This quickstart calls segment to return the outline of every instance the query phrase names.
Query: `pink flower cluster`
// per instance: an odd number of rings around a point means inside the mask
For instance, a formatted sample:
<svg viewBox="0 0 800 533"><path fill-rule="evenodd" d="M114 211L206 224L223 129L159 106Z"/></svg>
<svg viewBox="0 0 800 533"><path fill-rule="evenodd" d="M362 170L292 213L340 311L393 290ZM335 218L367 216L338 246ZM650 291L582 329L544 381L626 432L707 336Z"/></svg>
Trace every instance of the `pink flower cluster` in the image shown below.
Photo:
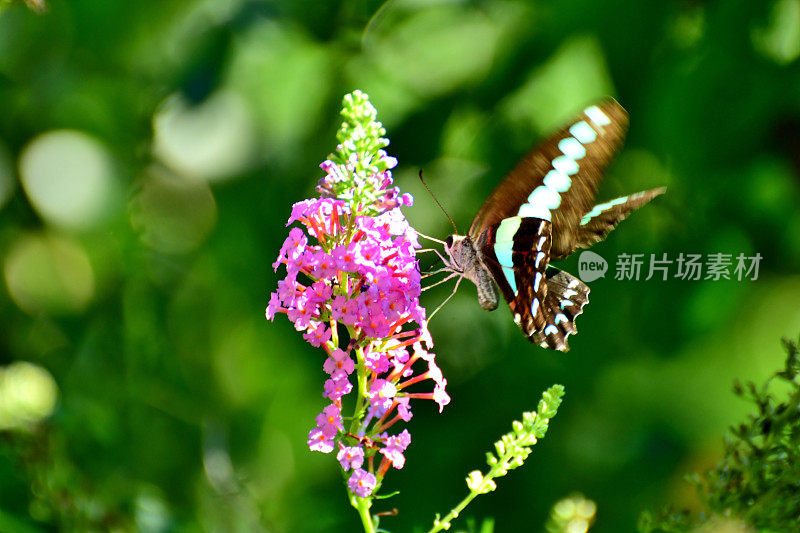
<svg viewBox="0 0 800 533"><path fill-rule="evenodd" d="M265 314L271 321L277 313L285 313L294 326L312 346L324 348L327 356L322 366L327 375L323 394L330 402L316 418L317 425L309 432L308 445L312 450L330 453L338 447L337 457L344 471L349 472L348 485L355 495L366 497L376 490L389 467L402 468L405 460L403 453L412 439L407 429L396 435L389 435L388 430L399 421L409 421L412 416L410 401L414 399L432 399L442 408L449 402L445 380L430 350L433 344L426 325L425 309L419 305L420 275L415 255L418 245L416 232L409 226L399 209L392 208L377 216L356 215L350 202L334 198L318 198L294 204L288 224L298 221L306 228L292 227L272 268L285 264L287 274L271 297ZM357 377L356 399L352 399L354 414L346 428L342 417L343 401L354 389L351 377ZM429 380L433 389L416 385ZM382 461L376 466L375 459L379 455ZM309 243L311 236L318 244Z"/></svg>

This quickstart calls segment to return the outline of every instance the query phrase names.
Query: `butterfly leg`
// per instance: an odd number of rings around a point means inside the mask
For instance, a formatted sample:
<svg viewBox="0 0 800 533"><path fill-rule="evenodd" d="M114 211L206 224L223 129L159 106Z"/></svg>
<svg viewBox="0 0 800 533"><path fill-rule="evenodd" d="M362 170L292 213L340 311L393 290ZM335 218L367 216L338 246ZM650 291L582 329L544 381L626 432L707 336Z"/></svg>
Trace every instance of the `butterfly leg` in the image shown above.
<svg viewBox="0 0 800 533"><path fill-rule="evenodd" d="M436 254L443 263L445 265L449 268L454 270L450 261L443 256L438 250L434 249L435 254Z"/></svg>
<svg viewBox="0 0 800 533"><path fill-rule="evenodd" d="M429 248L425 249L421 249L416 251L417 254L422 253L430 252L434 252L442 262L446 265L450 265L450 261L447 260L437 249L433 248Z"/></svg>
<svg viewBox="0 0 800 533"><path fill-rule="evenodd" d="M420 290L423 292L434 287L444 283L456 276L460 275L454 271L453 273L433 284L426 287L424 287Z"/></svg>
<svg viewBox="0 0 800 533"><path fill-rule="evenodd" d="M447 267L445 267L429 272L427 272L421 275L421 279L424 279L437 274L444 272L453 272L453 270Z"/></svg>
<svg viewBox="0 0 800 533"><path fill-rule="evenodd" d="M455 295L460 283L464 278L460 276L455 285L453 290L449 296L431 313L429 317L427 317L427 321L430 322L435 314ZM445 279L450 279L451 276Z"/></svg>

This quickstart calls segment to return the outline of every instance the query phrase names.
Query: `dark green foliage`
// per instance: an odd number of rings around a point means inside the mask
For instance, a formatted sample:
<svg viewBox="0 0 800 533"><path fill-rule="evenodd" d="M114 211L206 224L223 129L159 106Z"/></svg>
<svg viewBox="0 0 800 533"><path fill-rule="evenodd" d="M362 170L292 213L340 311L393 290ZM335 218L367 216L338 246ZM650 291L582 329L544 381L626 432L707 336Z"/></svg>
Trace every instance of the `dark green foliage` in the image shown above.
<svg viewBox="0 0 800 533"><path fill-rule="evenodd" d="M705 510L700 518L691 520L687 512L663 512L658 518L647 512L640 520L640 531L646 533L687 531L723 517L740 521L760 531L794 531L799 527L800 513L800 378L800 349L797 342L785 339L783 343L787 353L785 367L759 387L751 381L744 385L737 382L734 387L734 393L755 407L755 413L748 416L747 421L732 428L725 439L725 457L716 467L702 474L690 476Z"/></svg>
<svg viewBox="0 0 800 533"><path fill-rule="evenodd" d="M485 519L479 522L471 518L466 520L466 529L455 529L456 533L494 533L494 520L490 518Z"/></svg>
<svg viewBox="0 0 800 533"><path fill-rule="evenodd" d="M692 529L691 519L689 515L688 511L676 511L669 508L665 508L657 512L643 511L640 517L638 527L639 531L645 533L684 533Z"/></svg>
<svg viewBox="0 0 800 533"><path fill-rule="evenodd" d="M452 402L441 415L434 408L415 411L406 465L383 489L401 494L376 504L376 512L397 507L401 512L380 522L393 532L411 531L464 493L463 473L482 462L486 447L552 383L563 383L571 392L548 436L519 470L468 509L472 516L493 517L497 533L542 527L555 500L578 490L599 507L592 533L632 532L641 509L654 507L671 493L677 469L707 458L705 446L745 413L728 391L734 377L761 382L779 363L771 344L800 325L800 149L800 77L795 0L664 1L610 0L529 1L223 0L49 0L43 15L28 8L42 1L0 0L0 368L27 361L48 372L59 390L55 409L39 431L0 435L0 531L108 530L351 533L359 527L331 457L308 452L306 436L322 406L323 362L286 320L264 321L267 293L277 285L271 266L286 236L291 204L315 193L321 163L334 149L342 96L358 88L369 94L391 138L395 183L416 198L406 217L422 232L442 239L453 230L417 179L418 169L463 231L497 182L536 141L595 98L612 95L630 112L631 128L625 146L601 185L601 200L665 184L667 195L627 220L593 250L610 262L607 278L596 280L569 354L551 354L525 341L506 309L485 314L475 302L474 287L464 285L430 325ZM22 182L21 162L32 144L62 130L77 132L114 161L113 185L98 219L73 210L78 229L41 216ZM676 254L762 253L760 278L751 281L614 281L613 260L619 253ZM421 300L431 310L452 290L446 284L426 292ZM573 272L578 260L557 266Z"/></svg>
<svg viewBox="0 0 800 533"><path fill-rule="evenodd" d="M60 531L83 531L134 530L131 505L135 500L135 494L124 480L113 474L104 479L91 479L72 461L64 444L50 427L41 427L31 434L0 434L0 459L4 453L9 453L17 459L19 469L17 474L29 480L31 495L29 510L31 517L40 522L53 524ZM38 531L33 525L17 518L13 531ZM5 531L3 524L0 519L0 531Z"/></svg>

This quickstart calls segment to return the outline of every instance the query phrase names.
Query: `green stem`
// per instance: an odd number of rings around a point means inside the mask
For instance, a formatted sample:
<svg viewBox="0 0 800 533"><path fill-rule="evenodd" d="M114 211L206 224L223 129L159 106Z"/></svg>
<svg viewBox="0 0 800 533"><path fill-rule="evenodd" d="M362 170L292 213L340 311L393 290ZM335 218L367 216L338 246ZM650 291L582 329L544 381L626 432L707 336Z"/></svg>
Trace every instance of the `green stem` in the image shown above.
<svg viewBox="0 0 800 533"><path fill-rule="evenodd" d="M481 493L480 492L472 491L468 495L441 520L437 520L434 526L427 533L435 533L449 528L452 521L459 516L460 512L477 496Z"/></svg>
<svg viewBox="0 0 800 533"><path fill-rule="evenodd" d="M362 419L362 413L367 395L368 370L366 364L363 348L359 345L356 345L355 350L358 387L356 403L350 428L350 433L358 435ZM371 498L361 498L351 493L350 496L350 503L357 511L360 517L365 533L375 533L377 528L369 511L371 504ZM351 338L355 338L355 334L354 330L351 326L347 326Z"/></svg>
<svg viewBox="0 0 800 533"><path fill-rule="evenodd" d="M352 433L357 435L361 421L361 413L364 407L364 404L367 393L367 371L364 354L362 348L357 345L354 350L356 354L356 367L358 386L356 405L354 410L353 419L350 430L351 434ZM351 331L351 339L353 335L353 331Z"/></svg>
<svg viewBox="0 0 800 533"><path fill-rule="evenodd" d="M376 527L372 520L372 517L369 511L371 504L371 500L368 498L361 498L351 494L350 500L352 505L359 513L365 533L376 533Z"/></svg>
<svg viewBox="0 0 800 533"><path fill-rule="evenodd" d="M510 450L503 454L497 462L482 479L479 485L475 489L470 489L470 493L441 520L437 519L432 528L426 533L434 533L450 528L451 521L459 516L462 510L477 496L483 494L493 491L495 487L493 480L496 477L502 477L506 472L514 467L510 465L513 454Z"/></svg>

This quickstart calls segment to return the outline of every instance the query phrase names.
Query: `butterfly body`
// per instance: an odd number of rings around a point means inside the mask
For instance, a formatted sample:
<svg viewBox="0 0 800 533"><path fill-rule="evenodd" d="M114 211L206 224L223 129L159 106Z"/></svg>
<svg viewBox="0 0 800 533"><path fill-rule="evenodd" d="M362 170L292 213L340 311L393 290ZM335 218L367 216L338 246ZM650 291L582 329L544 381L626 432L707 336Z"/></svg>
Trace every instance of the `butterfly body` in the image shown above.
<svg viewBox="0 0 800 533"><path fill-rule="evenodd" d="M469 236L453 235L445 242L445 249L451 259L450 266L463 277L470 280L476 285L479 303L484 310L491 311L497 309L499 302L499 295L491 273L484 261L483 254Z"/></svg>
<svg viewBox="0 0 800 533"><path fill-rule="evenodd" d="M617 102L609 100L600 104L588 107L578 117L524 157L486 200L476 216L467 235L453 235L445 242L445 251L449 257L447 268L474 282L478 289L479 302L485 310L494 310L498 304L497 285L507 302L515 321L531 341L550 348L568 351L566 338L577 331L574 322L588 301L589 288L574 276L549 266L550 260L565 258L578 248L585 248L601 240L628 214L663 192L663 188L643 192L595 205L594 200L603 171L620 147L627 127L627 114Z"/></svg>

